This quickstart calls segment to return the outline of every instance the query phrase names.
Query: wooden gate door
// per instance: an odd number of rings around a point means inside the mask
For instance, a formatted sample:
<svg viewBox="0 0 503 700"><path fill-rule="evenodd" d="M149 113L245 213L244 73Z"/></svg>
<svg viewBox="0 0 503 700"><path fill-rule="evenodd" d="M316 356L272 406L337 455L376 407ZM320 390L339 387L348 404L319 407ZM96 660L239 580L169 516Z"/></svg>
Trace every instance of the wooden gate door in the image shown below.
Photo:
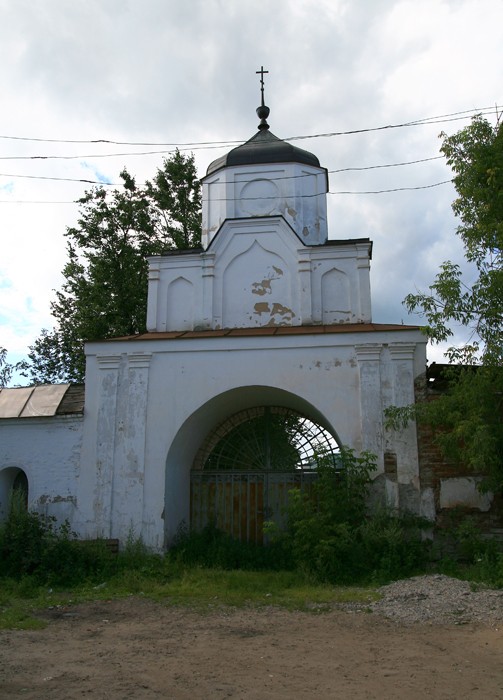
<svg viewBox="0 0 503 700"><path fill-rule="evenodd" d="M297 412L281 406L257 406L232 415L210 434L197 453L191 472L191 530L200 530L211 523L238 540L260 543L264 542L263 526L265 521L273 519L280 527L284 521L289 491L294 488L307 488L316 477L316 454L335 455L338 447L334 437L323 428Z"/></svg>
<svg viewBox="0 0 503 700"><path fill-rule="evenodd" d="M263 526L265 521L272 520L281 527L284 521L289 491L294 488L308 488L317 474L311 470L298 470L286 472L269 471L235 472L212 472L208 471L192 472L191 479L191 529L198 531L211 524L236 539L262 544L264 540Z"/></svg>

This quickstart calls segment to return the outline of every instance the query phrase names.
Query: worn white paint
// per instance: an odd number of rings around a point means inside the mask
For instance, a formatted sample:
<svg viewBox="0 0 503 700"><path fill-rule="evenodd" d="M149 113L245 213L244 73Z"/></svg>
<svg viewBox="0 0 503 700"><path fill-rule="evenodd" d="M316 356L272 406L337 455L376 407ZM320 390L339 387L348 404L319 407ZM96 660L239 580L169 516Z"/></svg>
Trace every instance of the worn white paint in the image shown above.
<svg viewBox="0 0 503 700"><path fill-rule="evenodd" d="M397 351L413 377L419 374L424 364L424 341L417 330L360 332L354 329L347 333L257 336L231 336L144 340L88 344L88 398L82 474L79 484L78 503L87 506L79 509L79 529L88 536L125 537L131 525L150 545L161 548L166 538L170 542L182 520L188 521L190 469L198 449L204 440L225 418L242 409L257 405L284 405L300 411L326 427L344 444L376 452L382 472L385 435L382 423L381 377L390 375L390 353ZM409 493L407 506L419 511L418 466L415 438L407 443L393 436L386 436L388 447L397 447L398 482L411 487L417 498L413 504ZM143 354L145 360L140 377L131 369ZM100 426L105 419L115 430Z"/></svg>
<svg viewBox="0 0 503 700"><path fill-rule="evenodd" d="M377 453L379 473L383 477L384 451L396 453L396 477L384 479L383 494L391 505L419 512L421 505L416 433L413 427L401 434L385 432L382 409L391 404L405 405L413 401L413 381L425 368L425 341L418 328L371 326L370 240L327 241L326 202L326 170L294 163L224 168L204 179L203 251L150 258L148 321L149 336L87 344L85 416L83 423L54 419L32 423L1 425L9 435L11 452L2 449L2 466L21 466L28 475L33 502L67 503L73 527L84 537L115 537L123 541L132 533L159 551L174 538L178 527L189 520L190 471L199 446L220 423L240 410L259 405L280 405L296 410L328 429L344 445ZM26 448L26 434L30 434L32 446ZM25 445L14 452L16 441Z"/></svg>
<svg viewBox="0 0 503 700"><path fill-rule="evenodd" d="M298 236L299 240L306 245L322 245L328 238L326 197L327 187L327 171L323 168L298 163L268 164L256 165L239 165L225 168L203 178L202 247L207 249L225 221L253 217L281 216Z"/></svg>
<svg viewBox="0 0 503 700"><path fill-rule="evenodd" d="M451 509L457 507L471 508L482 512L486 512L490 510L493 499L493 494L489 492L483 493L478 489L481 479L476 477L453 477L440 480L440 508L445 509Z"/></svg>
<svg viewBox="0 0 503 700"><path fill-rule="evenodd" d="M369 322L371 318L370 283L369 278L371 244L366 238L356 242L334 241L324 246L303 246L291 228L281 216L238 219L225 222L206 252L163 256L150 259L150 270L147 327L152 332L211 329Z"/></svg>
<svg viewBox="0 0 503 700"><path fill-rule="evenodd" d="M0 522L6 516L10 492L17 470L24 471L28 480L28 500L30 508L42 514L54 516L60 525L67 519L73 523L77 507L76 498L76 488L80 467L80 456L82 437L82 416L53 416L55 417L6 419L0 421Z"/></svg>

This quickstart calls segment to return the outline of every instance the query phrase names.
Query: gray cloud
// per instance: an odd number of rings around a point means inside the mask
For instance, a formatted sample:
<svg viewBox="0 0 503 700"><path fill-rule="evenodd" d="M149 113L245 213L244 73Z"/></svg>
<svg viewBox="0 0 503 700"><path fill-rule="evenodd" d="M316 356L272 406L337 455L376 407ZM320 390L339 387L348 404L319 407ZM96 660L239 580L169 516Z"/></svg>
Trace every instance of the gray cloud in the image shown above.
<svg viewBox="0 0 503 700"><path fill-rule="evenodd" d="M178 142L248 139L255 131L260 94L257 71L262 65L270 71L266 80L266 100L271 108L270 129L280 137L369 128L494 104L502 99L497 53L503 42L500 0L485 0L482 13L479 0L425 0L420 4L402 0L277 0L267 3L238 0L47 0L42 3L0 0L0 85L4 104L0 132L5 135L76 139L108 139ZM401 302L406 293L431 282L442 259L464 260L450 206L455 191L446 184L435 189L374 195L329 195L329 221L331 238L371 237L374 241L372 272L374 320L381 321L409 321ZM4 240L0 272L10 283L9 296L0 297L0 311L13 308L24 318L22 335L4 323L1 336L19 353L50 322L49 303L53 288L59 285L64 252L64 229L76 221L76 205L0 205L0 227ZM298 141L297 145L315 152L329 170L414 160L438 155L440 130L455 131L467 122L452 123ZM162 155L93 159L0 161L1 173L89 178L90 168L101 180L116 181L123 165L141 180L152 176ZM442 160L410 166L330 175L331 191L362 191L428 185L451 177ZM84 185L0 178L2 200L73 201L83 193ZM125 152L138 149L92 144L48 144L0 140L3 156ZM223 150L195 150L200 174ZM34 298L32 309L22 299ZM12 194L5 189L13 181Z"/></svg>

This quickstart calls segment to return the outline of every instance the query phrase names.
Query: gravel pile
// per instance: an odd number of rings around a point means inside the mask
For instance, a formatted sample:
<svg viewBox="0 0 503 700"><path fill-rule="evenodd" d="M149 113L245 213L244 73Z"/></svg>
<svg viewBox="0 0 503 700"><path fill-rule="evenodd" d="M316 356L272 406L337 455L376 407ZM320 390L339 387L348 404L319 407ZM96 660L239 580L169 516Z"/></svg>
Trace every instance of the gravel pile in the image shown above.
<svg viewBox="0 0 503 700"><path fill-rule="evenodd" d="M503 623L503 590L484 589L484 588L472 590L470 583L438 574L413 577L409 579L394 582L378 589L382 599L369 605L373 611L395 621L403 623L450 624L464 624L478 622L485 624L497 625Z"/></svg>

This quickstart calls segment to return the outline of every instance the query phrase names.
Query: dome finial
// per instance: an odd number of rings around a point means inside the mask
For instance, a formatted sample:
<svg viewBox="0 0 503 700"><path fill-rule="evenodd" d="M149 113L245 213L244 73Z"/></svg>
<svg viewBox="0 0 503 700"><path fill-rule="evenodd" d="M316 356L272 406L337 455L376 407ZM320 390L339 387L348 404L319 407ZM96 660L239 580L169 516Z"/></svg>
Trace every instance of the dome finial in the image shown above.
<svg viewBox="0 0 503 700"><path fill-rule="evenodd" d="M257 108L256 112L261 121L257 128L260 130L268 130L269 126L266 120L270 113L270 109L265 105L264 100L264 74L270 73L261 66L260 70L255 73L260 74L261 94L261 106Z"/></svg>

